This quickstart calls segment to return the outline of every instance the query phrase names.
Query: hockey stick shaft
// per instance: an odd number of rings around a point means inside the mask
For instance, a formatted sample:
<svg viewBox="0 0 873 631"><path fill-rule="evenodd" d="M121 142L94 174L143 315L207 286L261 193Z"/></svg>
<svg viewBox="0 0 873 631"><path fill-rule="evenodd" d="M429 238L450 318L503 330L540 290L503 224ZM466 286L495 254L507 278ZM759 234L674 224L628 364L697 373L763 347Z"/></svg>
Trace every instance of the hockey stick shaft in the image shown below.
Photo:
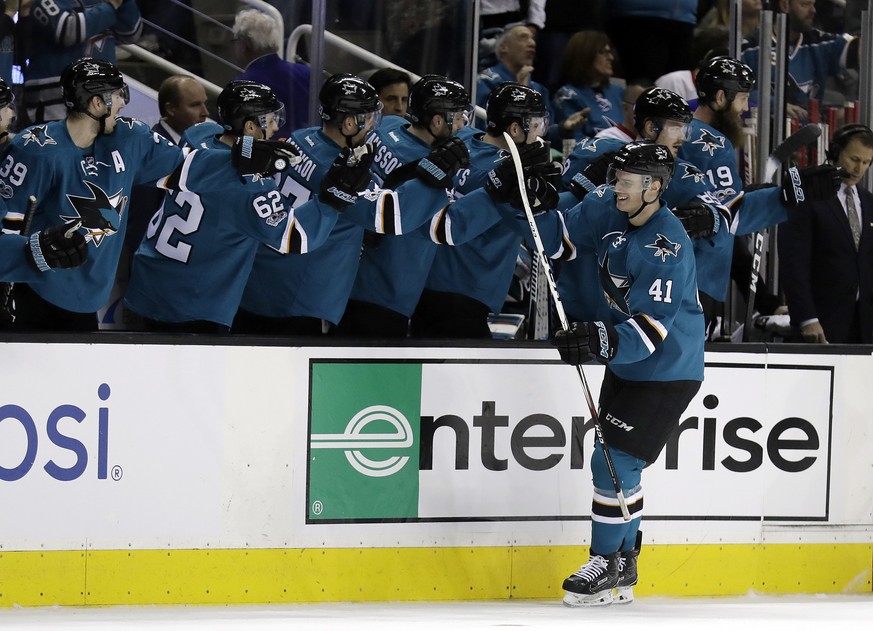
<svg viewBox="0 0 873 631"><path fill-rule="evenodd" d="M779 169L795 152L817 140L823 131L821 125L813 123L801 128L778 145L767 158L764 173L764 181L769 183L773 181ZM766 231L760 231L753 234L752 265L748 299L743 331L743 342L749 341L753 323L755 298L762 260Z"/></svg>
<svg viewBox="0 0 873 631"><path fill-rule="evenodd" d="M558 292L552 269L545 254L544 248L527 195L527 188L525 184L521 160L515 143L505 131L504 137L514 164L520 195L525 213L536 249L540 265L545 272L545 276L561 326L567 332L570 328L569 322ZM601 446L605 462L614 487L621 512L625 521L630 521L631 517L627 505L614 465L609 448L604 439L602 429L597 411L584 371L580 365L575 365L594 426L597 439Z"/></svg>

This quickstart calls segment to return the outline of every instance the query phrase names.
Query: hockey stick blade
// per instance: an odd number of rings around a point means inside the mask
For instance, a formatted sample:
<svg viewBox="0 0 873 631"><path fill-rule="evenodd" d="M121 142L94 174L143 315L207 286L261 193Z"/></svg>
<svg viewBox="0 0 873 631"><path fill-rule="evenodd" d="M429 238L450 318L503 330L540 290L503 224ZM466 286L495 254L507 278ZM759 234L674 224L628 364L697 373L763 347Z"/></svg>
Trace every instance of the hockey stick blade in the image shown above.
<svg viewBox="0 0 873 631"><path fill-rule="evenodd" d="M787 138L773 150L766 160L764 182L769 183L773 182L775 175L783 164L796 152L802 148L816 141L822 133L822 127L818 124L813 123L806 125Z"/></svg>
<svg viewBox="0 0 873 631"><path fill-rule="evenodd" d="M514 166L522 203L536 249L536 253L545 276L561 326L566 332L570 328L568 319L559 295L551 266L546 258L544 248L528 198L523 172L523 166L515 142L508 133L503 132ZM576 370L582 386L584 396L594 425L596 437L602 448L602 453L615 490L617 499L624 521L630 521L631 517L614 465L609 448L604 439L602 429L590 389L583 369L580 365L576 365Z"/></svg>

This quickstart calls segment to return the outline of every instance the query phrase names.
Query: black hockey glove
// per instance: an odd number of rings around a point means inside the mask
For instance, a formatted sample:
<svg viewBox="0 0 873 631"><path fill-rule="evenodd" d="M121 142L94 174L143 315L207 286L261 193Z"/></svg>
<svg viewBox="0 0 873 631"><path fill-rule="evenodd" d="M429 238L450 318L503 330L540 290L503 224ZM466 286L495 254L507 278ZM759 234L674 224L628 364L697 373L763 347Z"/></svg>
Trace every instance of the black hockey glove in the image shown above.
<svg viewBox="0 0 873 631"><path fill-rule="evenodd" d="M464 168L470 164L469 152L463 140L456 136L437 139L431 146L431 151L429 155L419 161L416 170L418 177L427 185L436 188L453 188L453 177L460 168Z"/></svg>
<svg viewBox="0 0 873 631"><path fill-rule="evenodd" d="M842 181L843 170L831 165L819 165L804 168L790 167L783 176L782 189L783 200L789 205L794 206L805 201L825 201L835 198Z"/></svg>
<svg viewBox="0 0 873 631"><path fill-rule="evenodd" d="M530 167L546 164L551 161L551 154L550 143L538 137L534 142L517 145L517 148L522 166L526 170Z"/></svg>
<svg viewBox="0 0 873 631"><path fill-rule="evenodd" d="M86 261L88 254L88 248L84 235L77 231L81 226L81 222L76 222L72 224L54 225L30 236L25 246L25 255L29 262L38 270L43 272L58 268L65 269L77 267Z"/></svg>
<svg viewBox="0 0 873 631"><path fill-rule="evenodd" d="M673 213L682 223L689 238L709 238L717 234L721 223L720 213L712 205L698 201L680 205L673 209Z"/></svg>
<svg viewBox="0 0 873 631"><path fill-rule="evenodd" d="M588 164L582 172L595 187L608 183L606 181L608 169L616 153L617 152L608 152L601 155Z"/></svg>
<svg viewBox="0 0 873 631"><path fill-rule="evenodd" d="M232 163L239 175L255 175L270 176L297 164L303 160L299 150L293 145L282 141L264 140L257 140L249 136L240 136L236 141L232 149L231 155Z"/></svg>
<svg viewBox="0 0 873 631"><path fill-rule="evenodd" d="M598 321L596 322L577 322L572 324L569 330L559 330L553 338L552 343L558 350L562 360L570 365L576 365L588 362L593 358L603 364L607 364L616 354L618 343L618 335L613 326Z"/></svg>
<svg viewBox="0 0 873 631"><path fill-rule="evenodd" d="M372 174L370 168L374 158L374 150L372 145L366 144L352 149L348 147L342 149L335 159L322 181L319 196L321 202L329 205L340 212L344 211L348 206L355 203L359 192L366 189L371 179Z"/></svg>
<svg viewBox="0 0 873 631"><path fill-rule="evenodd" d="M549 211L557 207L559 200L559 195L554 185L546 178L542 176L526 177L526 185L529 204L534 215ZM514 207L521 209L523 206L520 196L516 195L514 199L510 200L510 204Z"/></svg>
<svg viewBox="0 0 873 631"><path fill-rule="evenodd" d="M516 171L513 162L510 158L503 158L495 168L488 172L485 187L487 193L496 204L502 204L509 203L518 208L522 208L522 203L520 199Z"/></svg>
<svg viewBox="0 0 873 631"><path fill-rule="evenodd" d="M558 189L560 182L562 167L559 162L549 162L524 169L526 185L529 203L534 213L538 213L551 210L557 207L559 200Z"/></svg>
<svg viewBox="0 0 873 631"><path fill-rule="evenodd" d="M574 194L580 201L590 192L596 189L596 185L592 182L582 173L576 173L567 186L567 190Z"/></svg>

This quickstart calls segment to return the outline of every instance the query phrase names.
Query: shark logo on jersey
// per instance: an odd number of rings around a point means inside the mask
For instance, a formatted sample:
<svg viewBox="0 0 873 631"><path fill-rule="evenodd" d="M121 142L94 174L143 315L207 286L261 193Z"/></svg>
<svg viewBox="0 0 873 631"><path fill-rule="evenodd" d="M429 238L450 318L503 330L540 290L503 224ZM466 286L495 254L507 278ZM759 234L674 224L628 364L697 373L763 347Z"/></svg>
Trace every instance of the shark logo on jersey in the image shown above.
<svg viewBox="0 0 873 631"><path fill-rule="evenodd" d="M604 297L611 308L613 308L625 314L630 315L630 310L627 301L627 294L630 288L630 284L629 280L626 276L613 272L610 268L610 262L609 251L604 256L599 268L599 275L601 287Z"/></svg>
<svg viewBox="0 0 873 631"><path fill-rule="evenodd" d="M678 257L678 253L682 246L681 244L670 241L667 237L660 233L658 233L655 243L644 245L645 248L655 249L654 256L656 257L660 257L662 262L666 262L667 255L668 256Z"/></svg>
<svg viewBox="0 0 873 631"><path fill-rule="evenodd" d="M24 145L35 142L42 147L49 145L56 145L57 143L47 132L47 125L40 125L29 128L24 135Z"/></svg>
<svg viewBox="0 0 873 631"><path fill-rule="evenodd" d="M679 163L684 169L684 173L680 179L693 178L695 183L700 183L704 181L705 175L692 165L687 163Z"/></svg>
<svg viewBox="0 0 873 631"><path fill-rule="evenodd" d="M595 98L600 111L605 112L612 110L612 103L606 98L601 94L595 93Z"/></svg>
<svg viewBox="0 0 873 631"><path fill-rule="evenodd" d="M722 136L716 136L707 130L701 130L700 138L691 142L692 144L701 145L701 152L708 152L710 156L714 156L714 151L717 149L725 149L725 138Z"/></svg>
<svg viewBox="0 0 873 631"><path fill-rule="evenodd" d="M589 138L578 144L575 150L578 151L588 151L592 153L596 153L598 151L597 144L601 139L595 138Z"/></svg>
<svg viewBox="0 0 873 631"><path fill-rule="evenodd" d="M118 231L128 198L120 191L111 197L97 185L87 181L83 181L94 197L83 197L67 194L66 196L78 214L74 216L61 216L66 222L80 221L87 232L86 238L92 240L98 248L104 237L113 235Z"/></svg>
<svg viewBox="0 0 873 631"><path fill-rule="evenodd" d="M93 156L88 156L79 162L85 175L92 177L97 177L99 173L99 166L110 167L112 166L110 164L96 161Z"/></svg>
<svg viewBox="0 0 873 631"><path fill-rule="evenodd" d="M135 125L144 125L143 123L135 119L128 117L118 116L116 118L117 124L126 124L132 131Z"/></svg>

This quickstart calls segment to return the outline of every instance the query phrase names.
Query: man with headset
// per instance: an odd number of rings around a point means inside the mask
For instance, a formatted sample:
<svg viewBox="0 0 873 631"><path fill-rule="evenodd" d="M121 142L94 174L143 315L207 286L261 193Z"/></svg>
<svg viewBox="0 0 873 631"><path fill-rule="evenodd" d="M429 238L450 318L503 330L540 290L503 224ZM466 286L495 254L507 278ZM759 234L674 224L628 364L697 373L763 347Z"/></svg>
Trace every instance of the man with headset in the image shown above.
<svg viewBox="0 0 873 631"><path fill-rule="evenodd" d="M873 131L865 125L848 124L834 132L827 154L829 161L847 172L836 199L803 203L778 230L778 241L781 279L797 341L812 343L873 343L873 194L858 185L873 161Z"/></svg>

